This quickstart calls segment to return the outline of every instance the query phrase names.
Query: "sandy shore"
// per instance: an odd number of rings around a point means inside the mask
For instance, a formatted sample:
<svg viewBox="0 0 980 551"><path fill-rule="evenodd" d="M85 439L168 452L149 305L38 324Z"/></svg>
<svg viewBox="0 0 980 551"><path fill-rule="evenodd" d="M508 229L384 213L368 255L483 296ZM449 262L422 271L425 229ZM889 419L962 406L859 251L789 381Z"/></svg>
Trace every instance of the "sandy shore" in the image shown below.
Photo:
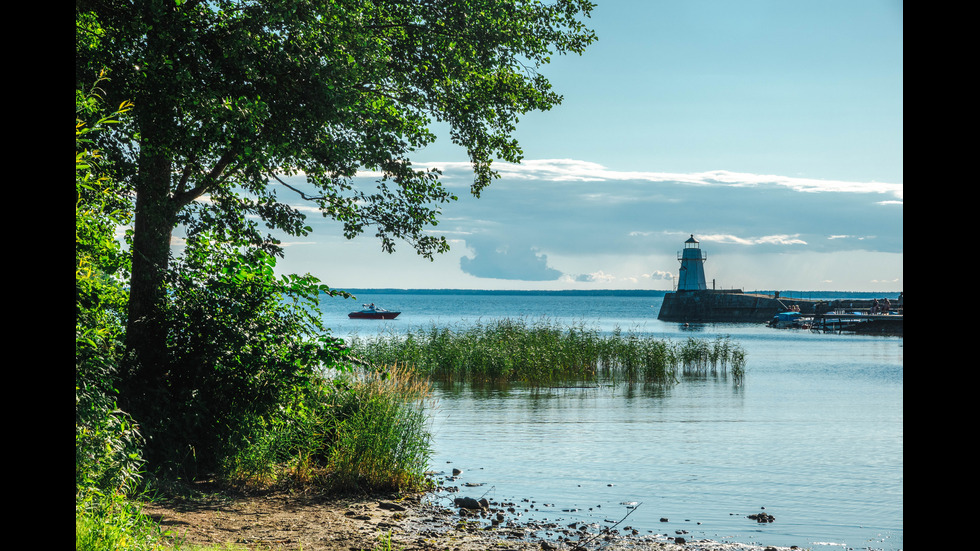
<svg viewBox="0 0 980 551"><path fill-rule="evenodd" d="M448 551L610 550L707 551L742 551L785 550L793 548L762 547L703 540L694 541L661 535L641 535L627 526L605 527L573 523L562 525L522 521L511 510L512 504L489 502L479 509L469 510L439 505L421 495L401 496L321 496L284 493L270 493L257 496L176 499L146 504L145 511L181 542L193 544L232 544L256 550L349 551L357 550Z"/></svg>

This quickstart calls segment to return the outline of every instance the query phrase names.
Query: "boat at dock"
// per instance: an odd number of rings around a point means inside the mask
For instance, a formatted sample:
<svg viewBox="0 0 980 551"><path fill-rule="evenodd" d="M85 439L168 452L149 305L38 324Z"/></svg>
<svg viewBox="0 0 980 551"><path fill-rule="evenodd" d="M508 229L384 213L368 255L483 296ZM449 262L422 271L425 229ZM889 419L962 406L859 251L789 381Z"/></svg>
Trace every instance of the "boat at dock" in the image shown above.
<svg viewBox="0 0 980 551"><path fill-rule="evenodd" d="M809 328L812 324L813 316L805 315L798 311L786 311L777 313L768 323L768 327L779 328Z"/></svg>
<svg viewBox="0 0 980 551"><path fill-rule="evenodd" d="M401 312L390 311L376 306L373 304L363 304L363 310L351 312L347 315L351 319L384 319L386 320L395 319Z"/></svg>

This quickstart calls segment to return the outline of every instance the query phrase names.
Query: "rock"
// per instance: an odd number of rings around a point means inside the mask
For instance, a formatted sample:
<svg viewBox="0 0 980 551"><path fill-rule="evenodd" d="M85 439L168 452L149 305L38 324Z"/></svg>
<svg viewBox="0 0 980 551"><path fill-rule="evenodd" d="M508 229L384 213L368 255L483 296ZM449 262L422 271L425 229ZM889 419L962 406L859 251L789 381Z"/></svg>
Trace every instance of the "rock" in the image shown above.
<svg viewBox="0 0 980 551"><path fill-rule="evenodd" d="M759 523L770 523L775 521L774 516L764 513L754 514L748 515L748 518L755 520Z"/></svg>
<svg viewBox="0 0 980 551"><path fill-rule="evenodd" d="M488 504L487 500L483 499L479 501L473 498L467 497L461 497L454 500L454 504L462 509L477 510L485 508Z"/></svg>
<svg viewBox="0 0 980 551"><path fill-rule="evenodd" d="M380 508L388 510L397 511L405 511L406 507L400 505L392 502L379 502L378 504Z"/></svg>
<svg viewBox="0 0 980 551"><path fill-rule="evenodd" d="M463 471L462 470L457 468L453 468L452 473L455 476L461 475Z"/></svg>
<svg viewBox="0 0 980 551"><path fill-rule="evenodd" d="M680 544L684 544L686 543L686 539L682 537L675 537L674 540L675 543Z"/></svg>

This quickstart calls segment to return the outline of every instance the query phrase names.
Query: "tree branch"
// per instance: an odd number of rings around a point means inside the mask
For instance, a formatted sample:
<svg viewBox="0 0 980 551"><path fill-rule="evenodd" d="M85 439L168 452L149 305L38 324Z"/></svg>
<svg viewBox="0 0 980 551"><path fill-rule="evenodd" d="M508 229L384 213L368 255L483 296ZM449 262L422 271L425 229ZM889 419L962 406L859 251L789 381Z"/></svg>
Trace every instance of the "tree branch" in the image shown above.
<svg viewBox="0 0 980 551"><path fill-rule="evenodd" d="M211 189L222 181L222 174L232 163L237 155L233 151L229 149L219 159L211 170L205 177L199 185L189 190L175 192L172 197L175 207L179 209L195 200ZM184 169L186 174L189 170L190 166Z"/></svg>

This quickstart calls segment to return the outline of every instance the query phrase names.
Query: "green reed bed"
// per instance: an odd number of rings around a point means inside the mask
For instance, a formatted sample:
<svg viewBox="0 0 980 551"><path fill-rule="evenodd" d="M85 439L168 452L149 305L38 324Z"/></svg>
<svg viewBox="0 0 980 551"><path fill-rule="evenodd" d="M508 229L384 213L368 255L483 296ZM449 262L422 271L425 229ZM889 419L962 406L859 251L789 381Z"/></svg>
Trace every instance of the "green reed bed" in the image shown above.
<svg viewBox="0 0 980 551"><path fill-rule="evenodd" d="M337 373L319 382L315 398L301 404L292 404L292 411L283 411L281 418L267 420L270 426L229 460L224 470L231 474L229 482L240 487L310 486L315 485L339 491L380 491L421 488L427 484L424 474L430 455L430 436L427 431L430 384L411 371L392 366Z"/></svg>
<svg viewBox="0 0 980 551"><path fill-rule="evenodd" d="M394 367L383 370L365 373L356 384L357 391L340 393L334 403L332 431L334 435L327 457L334 487L347 488L417 488L424 485L424 472L427 467L430 452L426 405L429 398L429 385L411 373Z"/></svg>
<svg viewBox="0 0 980 551"><path fill-rule="evenodd" d="M432 326L402 335L387 334L369 338L354 337L349 343L353 356L374 365L407 365L423 377L443 382L501 383L516 382L539 386L608 380L631 383L675 383L680 369L688 373L724 371L729 364L741 370L744 365L744 352L726 338L712 342L690 339L681 345L665 340L618 331L605 335L585 325L562 326L549 320L532 321L505 319L462 328Z"/></svg>
<svg viewBox="0 0 980 551"><path fill-rule="evenodd" d="M702 339L688 338L679 348L679 360L684 374L695 375L726 373L730 367L735 382L740 383L744 374L745 360L745 352L740 346L734 343L727 336L718 338L710 342Z"/></svg>

